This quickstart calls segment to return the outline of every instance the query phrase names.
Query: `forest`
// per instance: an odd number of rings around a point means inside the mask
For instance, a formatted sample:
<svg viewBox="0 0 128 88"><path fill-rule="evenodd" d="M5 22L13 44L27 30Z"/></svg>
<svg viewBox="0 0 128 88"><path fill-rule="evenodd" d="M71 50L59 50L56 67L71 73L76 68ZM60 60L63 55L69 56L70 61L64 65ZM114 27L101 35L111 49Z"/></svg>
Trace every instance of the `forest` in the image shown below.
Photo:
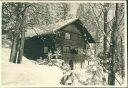
<svg viewBox="0 0 128 88"><path fill-rule="evenodd" d="M42 3L30 3L24 2L26 3L18 2L17 3L11 2L6 2L2 3L2 45L3 51L7 44L8 44L11 51L10 51L8 59L8 63L12 63L16 65L21 64L23 63L24 55L23 57L24 51L24 45L26 37L25 33L31 28L35 27L36 26L40 27L40 26L45 28L49 25L53 25L59 22L74 18L79 18L80 20L90 33L96 42L93 44L88 44L88 50L82 54L86 53L86 60L92 62L94 62L94 64L86 66L86 70L92 74L91 78L89 78L86 80L81 78L80 75L70 70L69 71L70 67L66 66L67 67L63 67L58 63L60 62L64 62L59 59L60 60L58 61L52 60L50 55L48 55L48 61L42 60L32 61L32 62L45 65L51 65L55 64L60 68L64 71L72 73L68 76L64 74L60 82L62 85L75 85L75 83L73 84L73 81L66 84L66 82L69 82L64 78L74 77L74 81L76 79L79 81L76 83L83 85L120 85L118 86L124 85L125 81L125 69L126 71L125 66L126 66L125 61L125 46L126 38L125 40L126 33L125 24L125 3ZM59 52L55 52L55 57L59 58ZM35 34L39 35L40 30ZM102 81L98 84L98 80ZM58 65L54 62L56 62L60 65ZM46 31L48 30L43 30ZM106 74L108 75L103 75ZM88 75L83 75L86 76Z"/></svg>

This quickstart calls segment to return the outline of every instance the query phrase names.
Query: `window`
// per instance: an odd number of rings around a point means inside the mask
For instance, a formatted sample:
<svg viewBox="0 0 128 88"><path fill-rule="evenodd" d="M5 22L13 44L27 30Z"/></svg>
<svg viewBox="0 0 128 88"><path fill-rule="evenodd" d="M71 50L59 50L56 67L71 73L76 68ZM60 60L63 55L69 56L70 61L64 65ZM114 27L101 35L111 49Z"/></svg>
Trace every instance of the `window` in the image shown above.
<svg viewBox="0 0 128 88"><path fill-rule="evenodd" d="M44 47L44 53L48 53L48 47Z"/></svg>
<svg viewBox="0 0 128 88"><path fill-rule="evenodd" d="M70 39L70 33L65 33L65 39Z"/></svg>

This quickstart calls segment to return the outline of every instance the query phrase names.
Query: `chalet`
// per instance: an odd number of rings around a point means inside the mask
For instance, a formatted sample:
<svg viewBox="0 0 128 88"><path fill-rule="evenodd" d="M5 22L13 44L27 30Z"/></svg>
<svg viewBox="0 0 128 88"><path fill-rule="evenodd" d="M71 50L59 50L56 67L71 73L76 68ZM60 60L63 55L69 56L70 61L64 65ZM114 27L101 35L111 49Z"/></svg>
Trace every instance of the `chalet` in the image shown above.
<svg viewBox="0 0 128 88"><path fill-rule="evenodd" d="M40 57L44 58L48 58L47 57L48 52L52 52L53 54L56 50L60 50L61 52L61 59L62 59L71 66L71 69L74 69L75 63L81 63L83 62L85 58L83 54L79 53L82 51L86 50L88 42L89 43L95 43L95 42L91 35L83 25L81 21L77 18L67 20L56 23L46 27L41 27L41 26L29 28L25 34L26 38L25 42L24 55L26 57L30 59L31 59L35 60L40 58Z"/></svg>

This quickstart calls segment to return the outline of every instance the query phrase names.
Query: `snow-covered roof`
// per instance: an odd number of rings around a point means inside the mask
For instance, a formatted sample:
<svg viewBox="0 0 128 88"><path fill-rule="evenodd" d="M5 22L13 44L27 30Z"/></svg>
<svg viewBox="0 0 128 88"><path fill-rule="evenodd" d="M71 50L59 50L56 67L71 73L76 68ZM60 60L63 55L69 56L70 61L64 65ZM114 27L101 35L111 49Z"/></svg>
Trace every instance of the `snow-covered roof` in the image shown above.
<svg viewBox="0 0 128 88"><path fill-rule="evenodd" d="M57 23L46 26L42 26L44 25L40 26L39 25L34 27L29 27L26 32L25 35L25 37L31 37L40 35L44 34L53 33L59 29L60 29L65 26L79 19L77 18L71 18L73 19L69 19L64 21L57 22Z"/></svg>

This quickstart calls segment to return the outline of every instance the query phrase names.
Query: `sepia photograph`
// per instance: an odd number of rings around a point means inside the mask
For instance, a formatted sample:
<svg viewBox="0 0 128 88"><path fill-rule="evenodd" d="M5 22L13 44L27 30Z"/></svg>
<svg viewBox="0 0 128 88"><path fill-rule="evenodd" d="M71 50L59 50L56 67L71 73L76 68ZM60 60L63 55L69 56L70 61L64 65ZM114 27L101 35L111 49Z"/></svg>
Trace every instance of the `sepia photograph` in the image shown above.
<svg viewBox="0 0 128 88"><path fill-rule="evenodd" d="M10 2L6 1L0 1L0 5L1 33L1 57L0 55L1 68L0 72L1 76L1 87L127 87L127 14L127 6L126 1L109 1L104 1L26 1L28 2L20 1L14 1Z"/></svg>

